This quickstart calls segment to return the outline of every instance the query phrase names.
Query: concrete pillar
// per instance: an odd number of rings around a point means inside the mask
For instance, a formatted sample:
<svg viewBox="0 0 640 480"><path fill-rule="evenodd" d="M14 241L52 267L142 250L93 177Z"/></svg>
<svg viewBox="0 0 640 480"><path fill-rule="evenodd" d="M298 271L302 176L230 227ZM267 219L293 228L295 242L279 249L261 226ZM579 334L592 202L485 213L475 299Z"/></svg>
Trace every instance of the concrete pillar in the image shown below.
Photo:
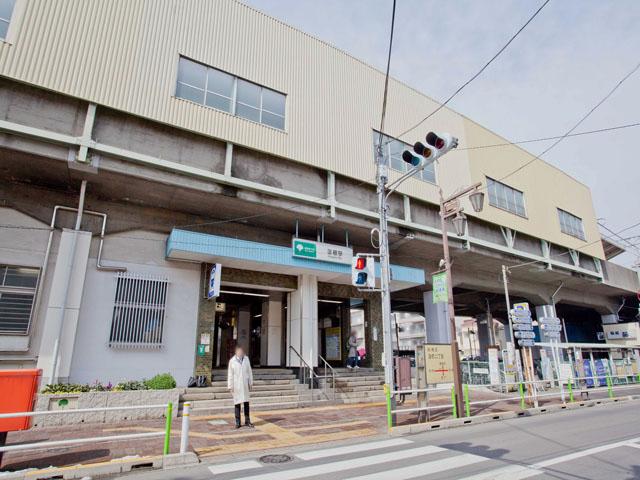
<svg viewBox="0 0 640 480"><path fill-rule="evenodd" d="M261 344L261 366L281 366L282 358L282 343L283 315L282 294L278 292L273 292L263 303L262 313Z"/></svg>
<svg viewBox="0 0 640 480"><path fill-rule="evenodd" d="M435 343L446 344L451 343L451 331L448 313L448 307L447 303L441 302L434 304L432 291L424 292L425 326L425 330L426 342L431 343Z"/></svg>
<svg viewBox="0 0 640 480"><path fill-rule="evenodd" d="M64 229L60 241L51 287L42 335L37 367L43 370L43 379L48 383L52 376L60 382L66 382L70 375L70 368L74 347L79 313L83 292L90 245L92 236L90 232L77 231ZM57 365L53 373L56 344L58 344L57 353Z"/></svg>
<svg viewBox="0 0 640 480"><path fill-rule="evenodd" d="M317 282L317 276L304 274L298 276L298 289L290 294L290 299L288 311L288 320L287 351L291 345L303 358L305 362L311 366L317 366L318 362L318 312L317 301L318 297ZM288 350L287 355L287 365L296 367L301 365L296 355Z"/></svg>

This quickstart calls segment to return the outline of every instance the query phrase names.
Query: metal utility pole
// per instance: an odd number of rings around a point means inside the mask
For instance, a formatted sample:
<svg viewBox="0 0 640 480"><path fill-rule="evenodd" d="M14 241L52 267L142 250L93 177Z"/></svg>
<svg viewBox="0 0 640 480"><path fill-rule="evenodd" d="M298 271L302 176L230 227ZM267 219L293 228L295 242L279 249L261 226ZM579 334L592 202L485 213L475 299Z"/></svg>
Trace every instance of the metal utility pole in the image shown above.
<svg viewBox="0 0 640 480"><path fill-rule="evenodd" d="M387 205L386 198L386 186L388 179L388 166L385 161L382 150L382 146L380 143L376 148L377 164L377 185L379 220L379 249L381 272L381 300L383 335L385 382L390 389L394 390L394 374L393 355L391 331L391 308L390 285L390 265L389 261ZM393 407L394 397L392 394L392 409Z"/></svg>

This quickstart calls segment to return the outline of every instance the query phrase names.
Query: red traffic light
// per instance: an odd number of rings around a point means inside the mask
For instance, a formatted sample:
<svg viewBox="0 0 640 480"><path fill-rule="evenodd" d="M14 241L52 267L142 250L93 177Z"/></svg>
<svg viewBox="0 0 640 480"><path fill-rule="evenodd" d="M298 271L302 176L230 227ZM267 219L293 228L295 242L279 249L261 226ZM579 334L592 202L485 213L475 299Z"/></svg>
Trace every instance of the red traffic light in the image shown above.
<svg viewBox="0 0 640 480"><path fill-rule="evenodd" d="M438 149L442 149L445 145L445 140L441 138L436 134L433 132L429 132L426 137L426 140L428 144Z"/></svg>
<svg viewBox="0 0 640 480"><path fill-rule="evenodd" d="M366 265L366 261L365 257L357 257L355 265L355 269L360 270L361 270L365 269Z"/></svg>

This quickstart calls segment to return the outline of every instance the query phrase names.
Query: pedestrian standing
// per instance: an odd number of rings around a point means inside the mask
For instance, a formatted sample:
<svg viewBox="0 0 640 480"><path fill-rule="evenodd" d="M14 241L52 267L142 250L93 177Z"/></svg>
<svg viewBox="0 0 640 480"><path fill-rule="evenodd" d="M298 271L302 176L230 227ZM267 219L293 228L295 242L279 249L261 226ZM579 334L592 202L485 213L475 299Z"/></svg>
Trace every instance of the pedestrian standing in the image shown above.
<svg viewBox="0 0 640 480"><path fill-rule="evenodd" d="M359 369L358 361L358 357L357 344L358 346L357 333L353 329L348 340L347 347L348 351L347 360L347 368L351 369L356 368L354 369Z"/></svg>
<svg viewBox="0 0 640 480"><path fill-rule="evenodd" d="M238 346L235 350L235 355L230 359L228 367L228 390L232 393L235 407L235 427L240 429L241 423L241 406L244 405L244 410L245 426L252 428L253 426L250 420L250 410L249 403L253 380L252 371L249 360L244 353L242 347Z"/></svg>

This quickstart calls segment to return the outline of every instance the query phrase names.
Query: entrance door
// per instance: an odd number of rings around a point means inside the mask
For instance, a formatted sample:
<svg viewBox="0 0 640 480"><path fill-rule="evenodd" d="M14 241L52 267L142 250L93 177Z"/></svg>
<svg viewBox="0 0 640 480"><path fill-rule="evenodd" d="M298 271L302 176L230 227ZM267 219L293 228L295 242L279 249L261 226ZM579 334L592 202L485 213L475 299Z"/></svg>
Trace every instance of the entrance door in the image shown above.
<svg viewBox="0 0 640 480"><path fill-rule="evenodd" d="M358 342L358 354L361 359L365 357L364 306L363 299L346 299L318 298L318 304L319 352L332 367L341 367L345 365L348 352L346 346L351 332L355 332Z"/></svg>
<svg viewBox="0 0 640 480"><path fill-rule="evenodd" d="M281 351L283 343L283 314L286 304L282 299L285 295L281 292L234 287L228 287L223 286L221 294L217 299L217 305L213 336L214 340L213 368L223 368L228 365L228 361L234 354L236 346L241 346L250 360L252 366L282 366Z"/></svg>

